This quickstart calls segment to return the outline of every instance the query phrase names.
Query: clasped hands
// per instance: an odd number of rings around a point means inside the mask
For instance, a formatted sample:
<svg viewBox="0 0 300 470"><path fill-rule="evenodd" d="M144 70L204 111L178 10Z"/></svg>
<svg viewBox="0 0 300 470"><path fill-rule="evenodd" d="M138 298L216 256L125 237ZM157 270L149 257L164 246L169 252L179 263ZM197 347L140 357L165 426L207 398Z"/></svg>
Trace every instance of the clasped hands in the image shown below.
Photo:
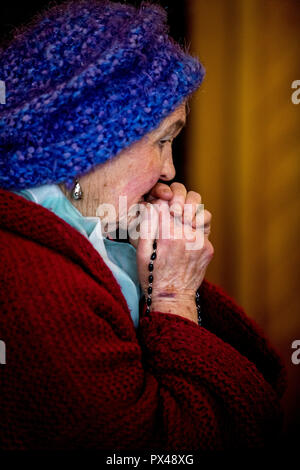
<svg viewBox="0 0 300 470"><path fill-rule="evenodd" d="M146 201L154 204L158 204L162 201L166 201L171 209L170 212L174 217L182 217L182 223L189 224L195 229L197 228L197 222L196 215L199 208L199 204L201 204L201 195L194 191L187 191L183 184L176 182L173 183L169 186L166 184L158 182L151 190L145 199ZM204 233L207 237L210 232L211 213L204 209ZM190 204L191 210L185 210Z"/></svg>
<svg viewBox="0 0 300 470"><path fill-rule="evenodd" d="M198 324L197 311L195 301L195 293L203 281L207 267L213 256L214 250L208 238L210 231L211 214L202 207L200 194L193 191L188 192L183 184L175 182L169 186L158 182L144 198L146 203L160 206L159 211L160 217L158 225L154 223L158 229L157 246L158 254L154 264L154 276L152 296L152 309L157 311L176 314L188 318ZM140 238L136 246L137 250L137 265L140 283L146 296L149 283L148 265L152 249L152 240L157 237L152 234L149 239ZM167 239L161 238L161 228L167 225L169 219L173 228L177 225L178 229L187 227L187 232L181 239L173 238ZM197 234L200 227L204 232L203 242L191 249L186 246L187 233ZM197 210L200 204L205 216L197 218ZM154 220L147 210L146 221Z"/></svg>
<svg viewBox="0 0 300 470"><path fill-rule="evenodd" d="M158 205L161 211L164 209L167 202L170 215L177 219L182 224L188 224L191 228L195 230L202 227L204 236L208 237L210 233L211 214L208 210L203 210L203 217L197 217L197 213L203 209L201 202L201 195L194 191L187 191L185 187L182 183L175 182L170 185L158 182L145 197L145 201L154 205ZM130 242L137 248L138 240L129 238Z"/></svg>

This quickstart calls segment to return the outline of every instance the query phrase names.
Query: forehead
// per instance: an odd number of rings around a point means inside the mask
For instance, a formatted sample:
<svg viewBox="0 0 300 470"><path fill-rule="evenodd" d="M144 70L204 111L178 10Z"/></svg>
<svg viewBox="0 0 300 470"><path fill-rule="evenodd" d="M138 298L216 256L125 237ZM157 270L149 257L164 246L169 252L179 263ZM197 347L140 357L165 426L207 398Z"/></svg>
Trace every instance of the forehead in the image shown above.
<svg viewBox="0 0 300 470"><path fill-rule="evenodd" d="M186 117L186 104L184 103L182 103L170 114L162 121L159 127L164 127L162 128L168 127L176 121L178 120L182 120L185 121Z"/></svg>
<svg viewBox="0 0 300 470"><path fill-rule="evenodd" d="M171 126L178 121L182 121L184 124L186 120L187 111L187 107L185 101L184 103L180 104L176 109L165 118L155 130L151 132L151 134L156 135L161 133L168 129Z"/></svg>

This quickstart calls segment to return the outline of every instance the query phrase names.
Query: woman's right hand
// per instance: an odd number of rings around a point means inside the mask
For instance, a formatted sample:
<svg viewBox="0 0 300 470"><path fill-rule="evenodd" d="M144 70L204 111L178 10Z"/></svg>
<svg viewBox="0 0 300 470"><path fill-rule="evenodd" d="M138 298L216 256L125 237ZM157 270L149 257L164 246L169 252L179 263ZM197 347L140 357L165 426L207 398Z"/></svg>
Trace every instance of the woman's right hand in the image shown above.
<svg viewBox="0 0 300 470"><path fill-rule="evenodd" d="M185 211L181 217L176 217L171 214L169 204L164 200L158 198L155 202L144 204L140 227L140 236L137 246L137 264L140 284L147 298L148 279L150 274L148 267L153 249L153 240L157 239L157 257L153 262L154 266L153 275L152 309L163 311L170 305L169 311L176 313L180 303L180 310L184 316L184 310L193 310L186 315L195 317L195 294L204 279L207 267L213 256L214 252L213 246L208 239L211 215L207 210L203 211L204 224L195 228L195 224L183 223ZM183 304L186 308L182 308Z"/></svg>

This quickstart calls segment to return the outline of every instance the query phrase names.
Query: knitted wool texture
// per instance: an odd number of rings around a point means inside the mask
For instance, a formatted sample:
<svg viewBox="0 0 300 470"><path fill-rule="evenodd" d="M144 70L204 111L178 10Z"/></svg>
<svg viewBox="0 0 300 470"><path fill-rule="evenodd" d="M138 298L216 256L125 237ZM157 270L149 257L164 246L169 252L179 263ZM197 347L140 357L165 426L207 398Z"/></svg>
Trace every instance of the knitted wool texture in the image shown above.
<svg viewBox="0 0 300 470"><path fill-rule="evenodd" d="M131 5L98 0L69 1L45 10L34 18L30 24L19 31L8 45L0 50L0 79L6 82L6 104L0 106L0 187L8 189L20 189L50 183L65 182L69 188L75 177L86 173L99 164L114 156L152 130L201 84L205 71L198 59L190 55L168 35L167 14L162 7L145 2L138 8Z"/></svg>
<svg viewBox="0 0 300 470"><path fill-rule="evenodd" d="M141 304L141 318L138 332L134 327L125 299L117 282L99 254L81 234L50 211L11 192L0 189L0 254L2 266L0 273L0 332L7 349L7 363L0 366L0 449L92 449L131 450L135 449L188 450L206 450L269 447L274 450L280 444L283 414L280 401L287 384L286 370L280 357L260 328L222 289L204 280L199 289L203 314L203 327L181 316L154 311L145 316L145 304Z"/></svg>

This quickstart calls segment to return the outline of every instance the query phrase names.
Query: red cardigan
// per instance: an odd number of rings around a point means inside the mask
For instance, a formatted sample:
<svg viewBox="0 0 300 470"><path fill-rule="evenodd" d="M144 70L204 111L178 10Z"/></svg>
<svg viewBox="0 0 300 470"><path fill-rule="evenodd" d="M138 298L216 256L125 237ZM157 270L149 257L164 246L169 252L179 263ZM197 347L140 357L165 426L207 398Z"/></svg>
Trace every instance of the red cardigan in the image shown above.
<svg viewBox="0 0 300 470"><path fill-rule="evenodd" d="M135 329L124 297L111 271L87 239L52 212L11 192L0 189L0 282L1 288L0 339L6 343L6 364L0 365L0 449L78 449L87 448L121 450L207 450L233 448L258 448L276 443L281 436L283 421L283 411L280 400L286 387L286 370L279 355L256 323L220 288L204 280L199 290L202 301L203 327L178 315L156 312L145 317L145 304L141 303L140 327Z"/></svg>

